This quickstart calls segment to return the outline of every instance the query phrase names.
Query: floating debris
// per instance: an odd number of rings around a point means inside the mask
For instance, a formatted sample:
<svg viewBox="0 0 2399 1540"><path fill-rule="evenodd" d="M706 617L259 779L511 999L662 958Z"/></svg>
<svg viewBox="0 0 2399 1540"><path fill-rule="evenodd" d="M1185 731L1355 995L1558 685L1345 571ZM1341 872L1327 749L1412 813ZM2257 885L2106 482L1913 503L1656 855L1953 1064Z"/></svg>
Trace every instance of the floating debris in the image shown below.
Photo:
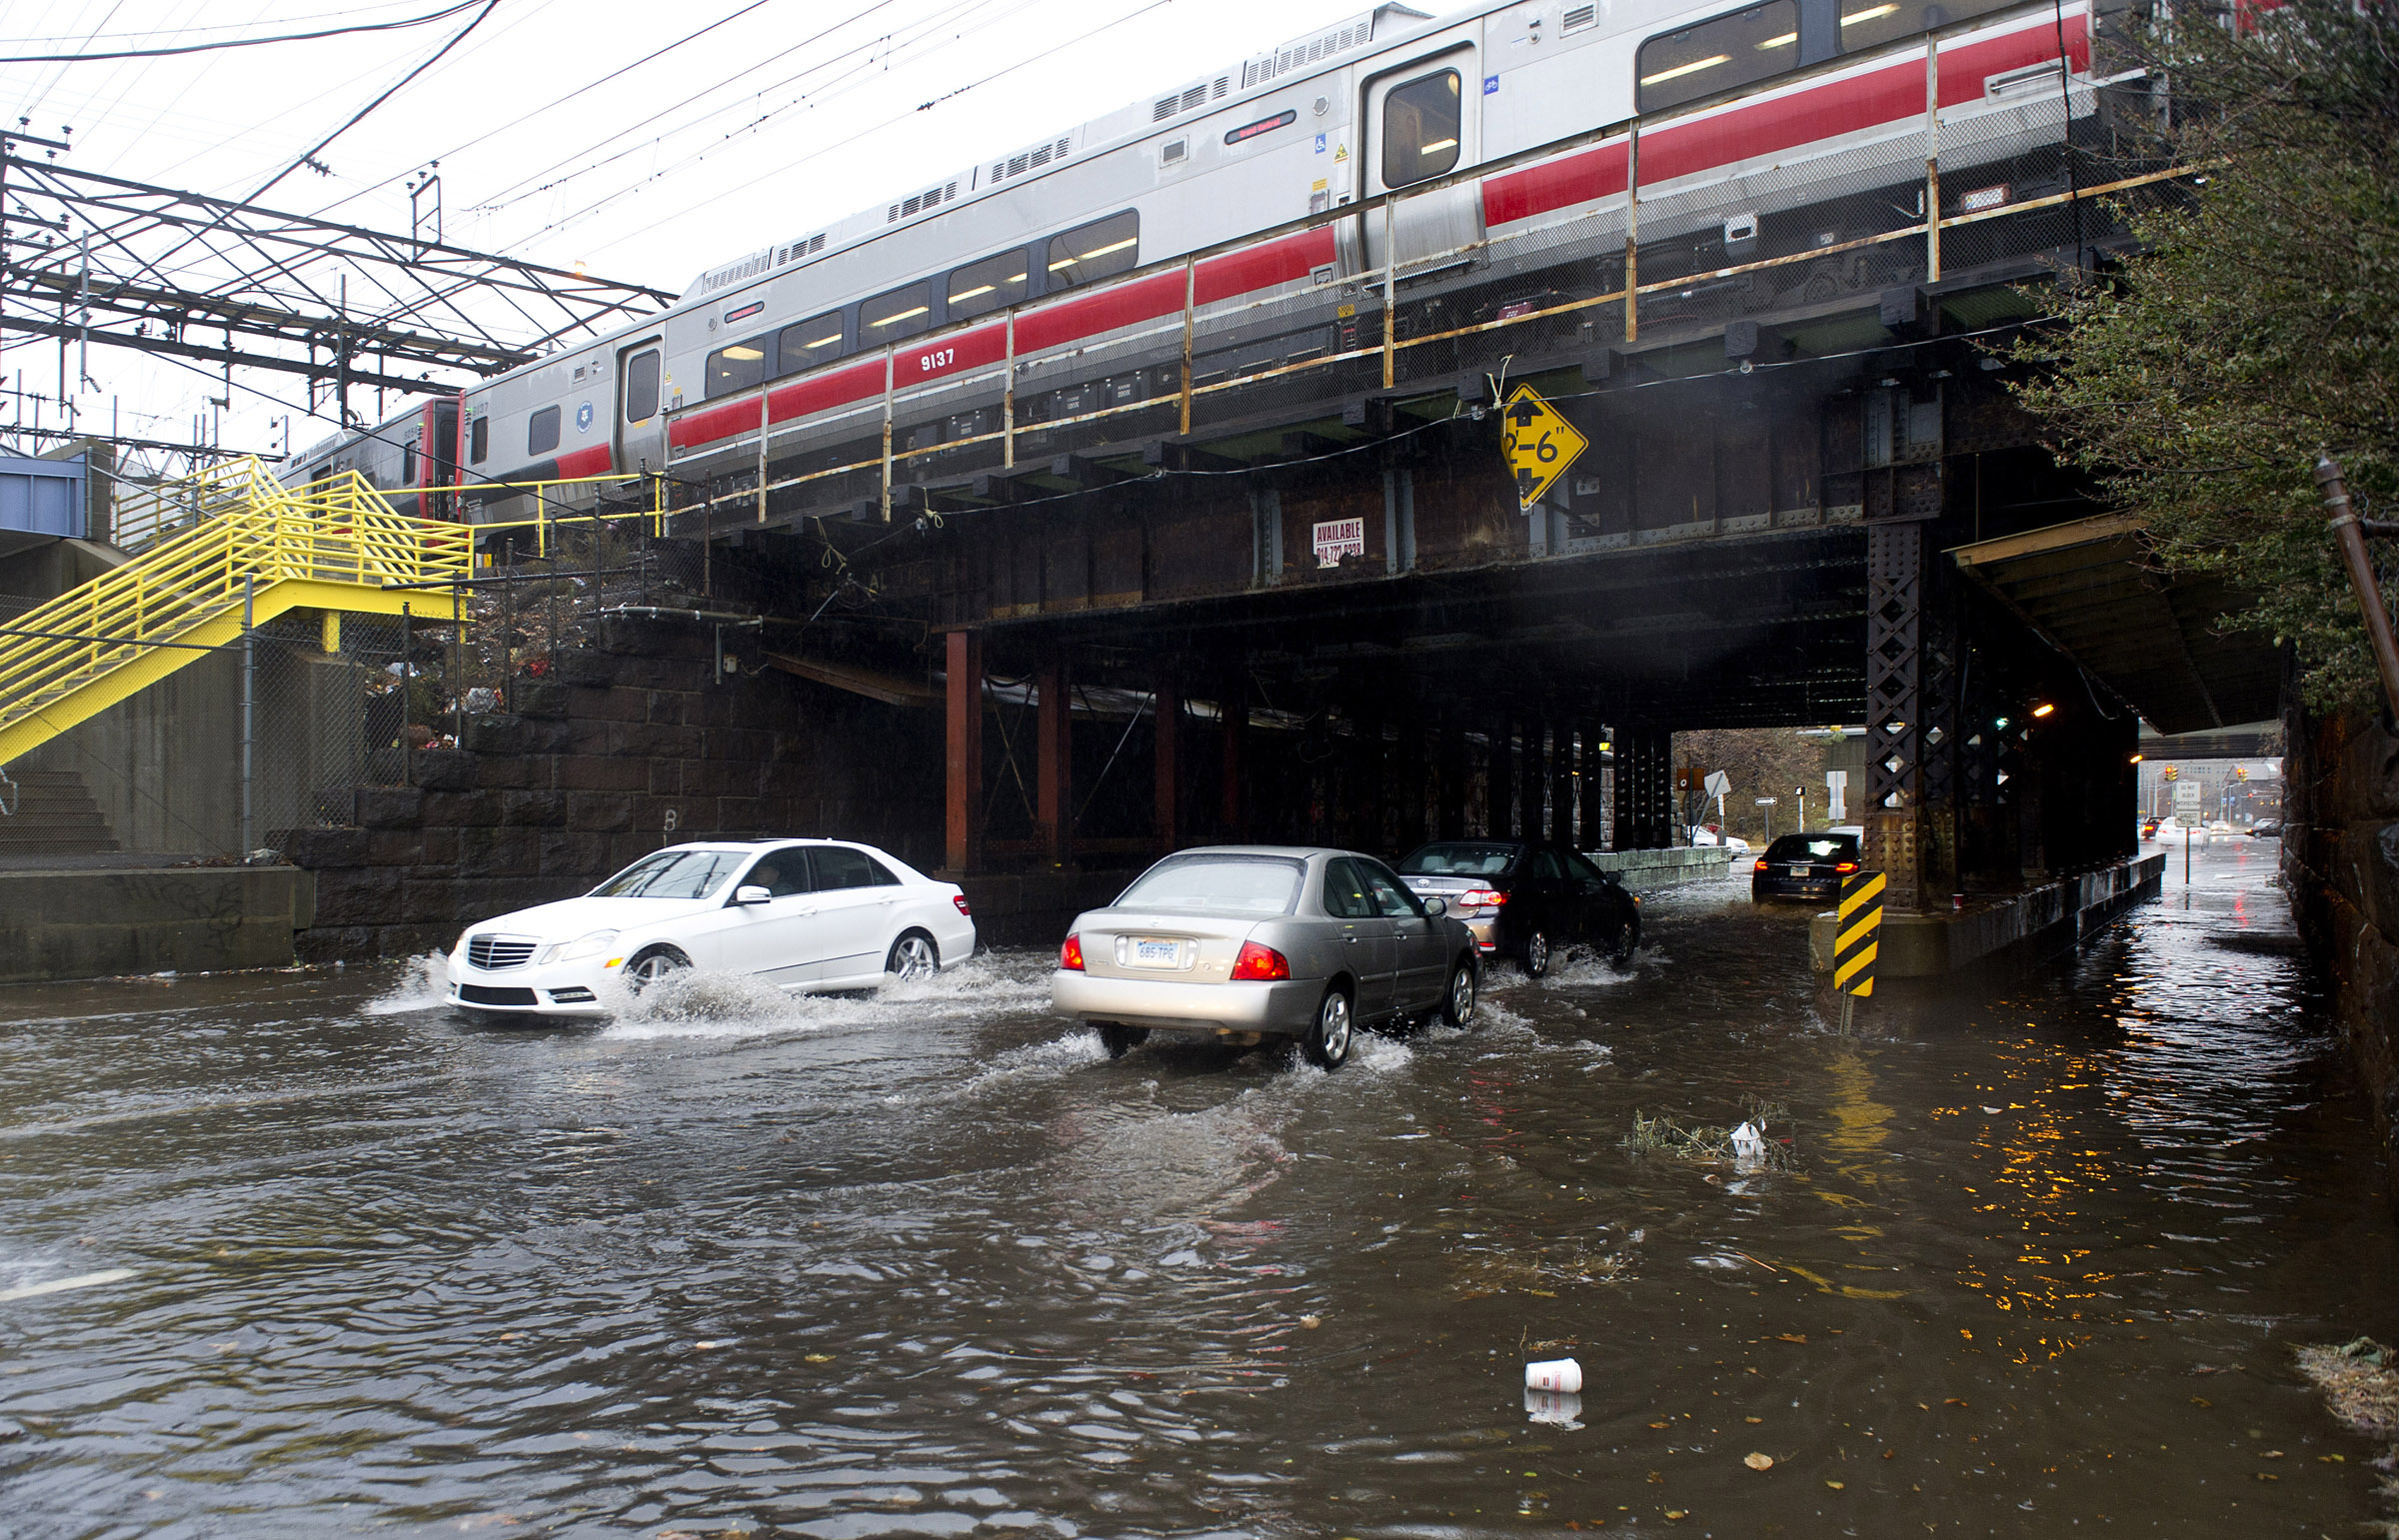
<svg viewBox="0 0 2399 1540"><path fill-rule="evenodd" d="M1738 1125L1723 1127L1680 1123L1670 1116L1649 1117L1637 1110L1631 1131L1620 1141L1623 1147L1638 1154L1661 1153L1698 1164L1729 1164L1739 1173L1792 1169L1794 1163L1788 1141L1769 1141L1764 1134L1768 1126L1788 1120L1786 1107L1752 1098L1744 1102L1744 1118Z"/></svg>
<svg viewBox="0 0 2399 1540"><path fill-rule="evenodd" d="M2370 1337L2361 1337L2339 1346L2302 1346L2295 1351L2300 1370L2323 1391L2335 1416L2358 1432L2385 1438L2399 1438L2399 1370L2390 1366L2391 1350Z"/></svg>

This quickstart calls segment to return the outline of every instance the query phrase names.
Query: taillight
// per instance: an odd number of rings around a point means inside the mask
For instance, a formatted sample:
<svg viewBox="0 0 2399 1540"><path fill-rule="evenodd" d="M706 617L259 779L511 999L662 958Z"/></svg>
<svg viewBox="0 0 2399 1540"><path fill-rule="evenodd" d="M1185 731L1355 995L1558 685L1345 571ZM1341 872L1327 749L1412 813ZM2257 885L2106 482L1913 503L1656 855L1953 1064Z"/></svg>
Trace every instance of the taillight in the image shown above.
<svg viewBox="0 0 2399 1540"><path fill-rule="evenodd" d="M972 910L968 900L963 894L954 895L953 902L961 914L971 917Z"/></svg>
<svg viewBox="0 0 2399 1540"><path fill-rule="evenodd" d="M1837 874L1855 873L1859 868L1859 862L1845 861L1836 864L1834 869Z"/></svg>
<svg viewBox="0 0 2399 1540"><path fill-rule="evenodd" d="M1461 907L1498 907L1506 903L1506 893L1488 887L1468 890L1460 895L1459 902Z"/></svg>
<svg viewBox="0 0 2399 1540"><path fill-rule="evenodd" d="M1753 870L1760 872L1768 870L1768 863L1765 859L1761 858L1754 862Z"/></svg>
<svg viewBox="0 0 2399 1540"><path fill-rule="evenodd" d="M1061 970L1085 971L1085 963L1079 934L1070 934L1063 943L1060 961Z"/></svg>
<svg viewBox="0 0 2399 1540"><path fill-rule="evenodd" d="M1236 957L1229 977L1236 980L1280 981L1291 977L1287 959L1279 952L1253 941L1245 941Z"/></svg>

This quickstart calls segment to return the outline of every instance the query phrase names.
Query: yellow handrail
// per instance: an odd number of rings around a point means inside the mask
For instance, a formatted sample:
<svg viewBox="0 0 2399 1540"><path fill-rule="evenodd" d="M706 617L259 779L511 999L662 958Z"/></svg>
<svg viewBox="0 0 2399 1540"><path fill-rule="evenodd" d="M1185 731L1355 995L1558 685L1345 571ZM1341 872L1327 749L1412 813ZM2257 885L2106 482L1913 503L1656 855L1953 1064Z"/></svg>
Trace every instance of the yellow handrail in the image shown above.
<svg viewBox="0 0 2399 1540"><path fill-rule="evenodd" d="M91 582L0 626L0 751L19 737L24 724L173 642L217 645L213 633L230 624L237 633L245 598L272 615L298 601L322 608L394 609L386 591L471 578L475 532L462 525L400 516L373 486L354 471L298 489L284 487L254 458L229 461L136 495L136 514L154 522L162 510L204 510L204 521Z"/></svg>

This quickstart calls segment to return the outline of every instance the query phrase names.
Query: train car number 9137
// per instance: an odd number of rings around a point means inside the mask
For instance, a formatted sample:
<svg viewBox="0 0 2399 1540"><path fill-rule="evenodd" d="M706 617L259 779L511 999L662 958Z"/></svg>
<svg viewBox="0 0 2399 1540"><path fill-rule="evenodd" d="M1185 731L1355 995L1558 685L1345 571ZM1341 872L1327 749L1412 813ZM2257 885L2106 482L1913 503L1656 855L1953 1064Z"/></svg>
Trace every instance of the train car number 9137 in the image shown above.
<svg viewBox="0 0 2399 1540"><path fill-rule="evenodd" d="M930 373L949 366L955 361L956 348L947 348L920 355L921 372Z"/></svg>

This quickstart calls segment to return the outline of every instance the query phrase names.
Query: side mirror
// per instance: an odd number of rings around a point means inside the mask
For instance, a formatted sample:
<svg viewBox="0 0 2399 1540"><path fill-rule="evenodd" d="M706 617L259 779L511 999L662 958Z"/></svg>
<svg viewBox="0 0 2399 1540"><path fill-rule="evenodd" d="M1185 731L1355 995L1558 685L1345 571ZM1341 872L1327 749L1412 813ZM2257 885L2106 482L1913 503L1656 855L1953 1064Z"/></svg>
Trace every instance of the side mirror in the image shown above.
<svg viewBox="0 0 2399 1540"><path fill-rule="evenodd" d="M1425 898L1423 902L1426 913L1432 917L1440 917L1446 914L1448 906L1445 899L1436 896Z"/></svg>
<svg viewBox="0 0 2399 1540"><path fill-rule="evenodd" d="M770 903L773 895L767 887L759 885L744 885L736 889L733 899L735 905L744 906Z"/></svg>

